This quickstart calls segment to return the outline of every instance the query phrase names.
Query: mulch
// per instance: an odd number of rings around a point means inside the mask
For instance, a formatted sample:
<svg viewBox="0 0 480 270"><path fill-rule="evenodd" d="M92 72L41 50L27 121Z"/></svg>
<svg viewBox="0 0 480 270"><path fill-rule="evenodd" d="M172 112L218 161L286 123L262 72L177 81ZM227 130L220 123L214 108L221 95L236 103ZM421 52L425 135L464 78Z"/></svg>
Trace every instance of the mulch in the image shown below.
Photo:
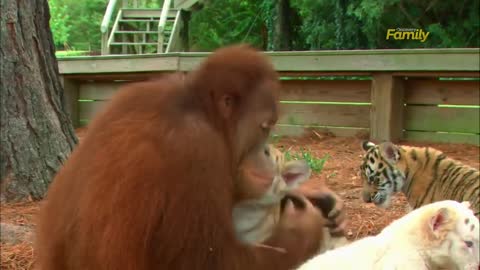
<svg viewBox="0 0 480 270"><path fill-rule="evenodd" d="M358 168L360 164L362 153L361 146L362 138L346 138L334 137L327 134L311 133L313 134L300 138L283 138L275 142L276 146L292 152L298 151L302 148L310 152L313 156L322 157L328 154L328 159L323 170L320 174L313 174L310 180L304 185L312 187L325 183L343 198L348 219L347 234L350 240L361 238L370 235L375 235L393 220L398 218L405 214L407 204L404 196L399 194L394 198L390 209L380 209L370 204L363 203L361 196L361 180L358 174ZM1 258L0 269L7 270L14 270L33 269L33 248L31 239L14 243L1 241ZM39 202L24 202L12 204L0 204L0 211L1 222L26 227L32 230L35 228L35 216L39 208ZM423 143L401 142L404 144L434 147L444 152L449 156L477 168L480 168L480 150L478 146L455 144ZM85 132L85 128L77 130L80 142Z"/></svg>

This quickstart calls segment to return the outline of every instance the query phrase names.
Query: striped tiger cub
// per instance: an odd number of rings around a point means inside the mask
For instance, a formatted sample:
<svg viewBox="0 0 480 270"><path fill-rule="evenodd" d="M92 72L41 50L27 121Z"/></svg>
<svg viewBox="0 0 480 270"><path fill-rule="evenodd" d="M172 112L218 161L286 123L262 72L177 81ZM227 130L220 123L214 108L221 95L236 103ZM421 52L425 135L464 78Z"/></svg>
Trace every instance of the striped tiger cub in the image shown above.
<svg viewBox="0 0 480 270"><path fill-rule="evenodd" d="M480 174L478 170L448 157L440 151L430 147L417 147L396 145L390 142L384 142L377 145L368 141L364 141L361 146L365 152L360 169L363 184L362 197L365 202L373 202L377 207L388 208L393 193L402 191L406 196L410 207L414 209L429 203L442 200L469 201L476 216L479 217L480 191Z"/></svg>
<svg viewBox="0 0 480 270"><path fill-rule="evenodd" d="M285 200L288 196L288 193L296 188L302 183L310 178L311 170L308 164L305 160L297 160L285 161L285 157L283 153L272 145L268 145L265 153L272 162L275 169L275 175L271 183L257 196L242 200L236 203L233 210L233 222L237 236L242 242L262 246L261 242L265 241L273 233L275 225L279 222ZM349 242L343 234L331 234L328 228L324 227L323 241L318 253L322 253L327 250L342 246ZM321 206L315 205L321 209Z"/></svg>

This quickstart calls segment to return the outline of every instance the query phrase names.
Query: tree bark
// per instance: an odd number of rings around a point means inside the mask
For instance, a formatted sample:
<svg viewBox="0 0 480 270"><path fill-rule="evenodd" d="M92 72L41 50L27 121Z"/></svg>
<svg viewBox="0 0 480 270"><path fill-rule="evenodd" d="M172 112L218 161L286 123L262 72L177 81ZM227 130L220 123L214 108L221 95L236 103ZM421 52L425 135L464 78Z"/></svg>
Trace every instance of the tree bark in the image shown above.
<svg viewBox="0 0 480 270"><path fill-rule="evenodd" d="M181 13L182 27L180 31L181 43L181 47L184 52L188 52L190 51L190 47L189 32L191 17L191 13L192 12L183 10Z"/></svg>
<svg viewBox="0 0 480 270"><path fill-rule="evenodd" d="M277 51L283 51L302 50L306 49L304 42L299 32L302 22L297 10L291 6L290 0L275 0L274 14L275 14L274 18L273 29L273 49Z"/></svg>
<svg viewBox="0 0 480 270"><path fill-rule="evenodd" d="M292 45L291 40L292 42L292 27L290 23L291 12L290 1L288 0L277 0L275 7L277 16L274 28L274 38L273 42L274 46L274 50L279 51L287 51L291 50Z"/></svg>
<svg viewBox="0 0 480 270"><path fill-rule="evenodd" d="M14 201L24 199L42 199L54 175L69 155L78 141L75 135L71 121L64 109L63 96L63 88L60 81L57 63L54 53L53 39L49 24L50 15L47 0L0 0L0 125L0 184L1 190L0 201Z"/></svg>
<svg viewBox="0 0 480 270"><path fill-rule="evenodd" d="M335 18L336 28L335 33L336 45L336 50L345 49L346 44L345 37L346 33L345 32L345 27L344 22L345 24L346 5L345 0L337 0L335 8Z"/></svg>

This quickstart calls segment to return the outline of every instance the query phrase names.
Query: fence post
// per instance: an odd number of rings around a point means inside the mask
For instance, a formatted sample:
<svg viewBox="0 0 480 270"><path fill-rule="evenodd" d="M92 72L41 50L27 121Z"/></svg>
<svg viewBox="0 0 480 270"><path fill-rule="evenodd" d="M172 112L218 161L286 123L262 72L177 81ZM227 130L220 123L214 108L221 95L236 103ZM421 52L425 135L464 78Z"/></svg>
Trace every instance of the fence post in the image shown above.
<svg viewBox="0 0 480 270"><path fill-rule="evenodd" d="M399 77L395 77L390 73L374 73L372 82L371 91L370 134L372 140L396 142L403 137L403 125L404 103L404 96L403 79Z"/></svg>
<svg viewBox="0 0 480 270"><path fill-rule="evenodd" d="M101 53L102 55L106 55L110 54L109 50L108 41L108 30L106 33L102 33L101 36Z"/></svg>
<svg viewBox="0 0 480 270"><path fill-rule="evenodd" d="M63 102L66 111L69 116L74 127L75 128L79 127L80 122L79 121L78 107L79 89L79 83L74 80L63 77L65 76L60 76L64 91L64 98Z"/></svg>

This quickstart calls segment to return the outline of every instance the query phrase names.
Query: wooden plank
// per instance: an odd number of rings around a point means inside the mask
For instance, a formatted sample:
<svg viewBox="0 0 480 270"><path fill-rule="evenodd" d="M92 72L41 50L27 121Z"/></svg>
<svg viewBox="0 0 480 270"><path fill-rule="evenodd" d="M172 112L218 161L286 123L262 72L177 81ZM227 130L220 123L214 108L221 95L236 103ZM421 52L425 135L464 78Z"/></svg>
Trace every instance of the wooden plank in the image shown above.
<svg viewBox="0 0 480 270"><path fill-rule="evenodd" d="M105 107L108 103L108 101L95 101L91 102L79 102L79 119L82 120L92 120L98 112L105 108Z"/></svg>
<svg viewBox="0 0 480 270"><path fill-rule="evenodd" d="M467 134L449 133L427 132L410 131L406 131L404 134L404 140L414 141L433 142L456 143L460 143L471 144L480 146L480 134Z"/></svg>
<svg viewBox="0 0 480 270"><path fill-rule="evenodd" d="M370 126L369 119L369 114L370 106L342 105L298 104L285 104L283 102L280 106L280 117L278 121L279 124L300 125L332 126L343 127L362 127L367 128Z"/></svg>
<svg viewBox="0 0 480 270"><path fill-rule="evenodd" d="M165 52L175 52L182 51L182 47L181 35L180 35L183 25L182 12L178 10L173 26L173 30L169 38L167 47Z"/></svg>
<svg viewBox="0 0 480 270"><path fill-rule="evenodd" d="M65 109L70 118L71 121L74 128L79 127L79 112L78 103L79 89L79 85L76 81L60 76L61 83L63 84L64 94L64 99L63 101L65 105Z"/></svg>
<svg viewBox="0 0 480 270"><path fill-rule="evenodd" d="M98 101L105 100L110 100L113 96L121 87L126 85L126 83L104 82L90 82L88 83L84 83L80 85L79 95L79 99L88 100L94 100Z"/></svg>
<svg viewBox="0 0 480 270"><path fill-rule="evenodd" d="M370 102L370 85L371 81L363 80L282 80L282 90L280 98L282 100L291 100L300 101L304 100L313 101L350 102Z"/></svg>
<svg viewBox="0 0 480 270"><path fill-rule="evenodd" d="M377 50L349 51L341 50L343 51L313 51L309 53L301 52L290 53L286 52L265 53L270 59L278 72L295 71L375 71L381 72L392 71L477 71L480 64L480 55L478 51L441 51L431 51L420 50L414 51L408 50L405 52L394 50L387 50L381 51ZM195 54L185 54L181 53L179 59L179 66L180 70L190 70L196 68L207 55Z"/></svg>
<svg viewBox="0 0 480 270"><path fill-rule="evenodd" d="M110 51L108 44L108 32L101 34L101 54L103 55L107 55L111 52ZM60 61L58 61L58 65L60 65Z"/></svg>
<svg viewBox="0 0 480 270"><path fill-rule="evenodd" d="M339 53L343 55L405 55L416 54L420 55L433 54L439 55L452 54L463 54L480 53L479 48L439 48L417 49L372 49L364 50L366 49L343 50L316 50L302 51L275 51L267 52L268 55L275 56L280 55L297 56L320 55L318 56L329 55L338 55Z"/></svg>
<svg viewBox="0 0 480 270"><path fill-rule="evenodd" d="M382 49L360 50L324 50L316 51L312 50L306 51L263 51L264 54L270 57L283 56L293 57L302 56L314 57L325 56L352 55L372 56L373 55L432 55L436 56L449 55L459 55L474 56L480 54L479 48L445 48L441 49L435 48L437 49ZM149 56L145 55L141 55L140 58L145 58L169 56L192 57L206 57L213 53L211 52L185 52L181 53L175 53L159 55L153 55ZM111 55L107 56L101 56L102 59L118 59L137 58L139 55ZM79 59L96 59L100 57L96 56L79 56L77 57L68 57L68 60ZM478 67L472 67L472 71L478 72ZM463 71L468 71L468 69Z"/></svg>
<svg viewBox="0 0 480 270"><path fill-rule="evenodd" d="M287 52L269 52L265 53L271 60L276 70L280 72L328 71L335 72L340 72L403 71L440 72L448 71L469 72L478 72L480 64L480 54L478 49L409 49L407 50L359 50ZM187 71L198 66L210 53L197 53L182 52L177 53L142 55L110 55L58 58L60 74L97 73L137 72L170 71L178 70Z"/></svg>
<svg viewBox="0 0 480 270"><path fill-rule="evenodd" d="M142 18L147 19L154 18L159 19L161 14L161 8L124 8L122 11L123 18ZM173 9L170 9L167 14L167 19L171 19L175 18L177 10Z"/></svg>
<svg viewBox="0 0 480 270"><path fill-rule="evenodd" d="M371 100L372 104L370 117L371 117L371 140L389 141L396 142L402 137L403 127L403 115L404 95L403 80L398 77L394 77L388 73L380 73L374 75L372 83Z"/></svg>
<svg viewBox="0 0 480 270"><path fill-rule="evenodd" d="M371 76L372 72L350 71L345 72L333 71L280 71L278 72L280 76L291 77L310 77L329 76Z"/></svg>
<svg viewBox="0 0 480 270"><path fill-rule="evenodd" d="M130 72L128 73L136 72L169 71L174 71L178 69L178 57L174 56L166 56L146 57L143 54L143 57L113 58L102 58L102 55L95 59L96 58L85 57L85 59L79 58L70 59L66 58L58 61L60 73L63 74L86 74L107 73L116 72L114 73Z"/></svg>
<svg viewBox="0 0 480 270"><path fill-rule="evenodd" d="M69 78L74 80L83 81L140 81L147 80L152 78L156 78L167 75L173 73L171 72L134 72L130 73L109 73L87 74L68 74L62 75L66 78Z"/></svg>
<svg viewBox="0 0 480 270"><path fill-rule="evenodd" d="M349 128L327 127L309 127L298 125L287 125L277 124L272 131L272 135L277 136L284 136L299 137L303 136L307 134L311 134L312 131L319 133L325 133L340 137L359 137L368 138L369 130L368 128Z"/></svg>
<svg viewBox="0 0 480 270"><path fill-rule="evenodd" d="M86 74L64 74L63 76L66 78L70 78L75 80L88 81L103 81L126 80L132 80L136 81L140 80L144 80L170 74L177 71L159 71L157 72L133 72L129 73L125 72L119 73L108 73ZM302 77L335 76L364 76L370 74L370 73L341 72L317 72L313 73L309 72L299 72L297 73L283 73L279 75L283 76L298 77Z"/></svg>
<svg viewBox="0 0 480 270"><path fill-rule="evenodd" d="M406 71L402 71L400 72L392 72L393 77L394 76L416 77L435 77L433 78L442 77L469 77L476 78L480 77L480 72L476 71L470 72L466 71L466 72L459 71L453 72L439 72L441 71L433 72L425 72L409 71L411 72Z"/></svg>
<svg viewBox="0 0 480 270"><path fill-rule="evenodd" d="M470 55L443 55L443 56L428 54L423 55L419 54L413 54L371 55L331 55L327 56L319 55L318 57L302 56L278 56L270 57L277 71L315 70L356 71L376 71L381 72L388 71L411 70L429 71L450 70L456 70L460 71L471 70L475 67L478 69L479 63L478 56ZM452 62L452 66L446 67L448 62ZM473 59L469 57L477 57L477 59Z"/></svg>
<svg viewBox="0 0 480 270"><path fill-rule="evenodd" d="M472 81L428 80L413 80L405 80L405 100L407 104L445 104L468 105L480 105L480 80Z"/></svg>
<svg viewBox="0 0 480 270"><path fill-rule="evenodd" d="M412 131L436 131L449 132L472 133L480 133L480 109L476 108L443 108L435 106L417 106L414 105L405 107L405 130Z"/></svg>
<svg viewBox="0 0 480 270"><path fill-rule="evenodd" d="M478 71L480 64L479 50L456 51L442 50L435 51L418 49L416 50L363 50L341 51L341 53L334 53L334 51L324 51L316 52L316 58L309 55L298 55L292 58L292 54L278 52L269 54L275 67L279 71L284 71L309 70L316 71L320 70L324 71L328 70L337 71L400 71Z"/></svg>

